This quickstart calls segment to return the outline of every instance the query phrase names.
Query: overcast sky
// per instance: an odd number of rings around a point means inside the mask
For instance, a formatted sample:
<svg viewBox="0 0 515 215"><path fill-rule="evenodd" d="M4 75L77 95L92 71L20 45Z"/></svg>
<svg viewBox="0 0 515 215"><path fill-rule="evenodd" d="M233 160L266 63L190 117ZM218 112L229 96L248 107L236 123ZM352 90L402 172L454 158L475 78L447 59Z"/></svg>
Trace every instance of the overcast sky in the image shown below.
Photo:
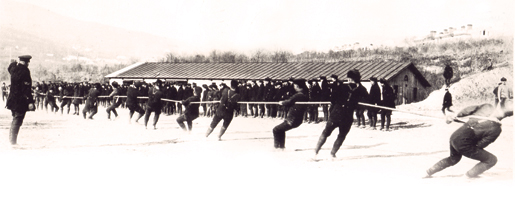
<svg viewBox="0 0 515 215"><path fill-rule="evenodd" d="M331 1L273 0L149 0L15 0L33 4L63 15L86 21L90 21L123 28L145 32L178 40L182 49L202 52L216 49L223 50L246 51L259 49L299 51L317 49L321 50L339 45L355 43L381 45L394 45L408 38L425 36L431 30L439 31L451 27L459 28L471 23L478 31L482 28L490 29L495 33L514 33L514 0L432 0L428 1L400 0Z"/></svg>

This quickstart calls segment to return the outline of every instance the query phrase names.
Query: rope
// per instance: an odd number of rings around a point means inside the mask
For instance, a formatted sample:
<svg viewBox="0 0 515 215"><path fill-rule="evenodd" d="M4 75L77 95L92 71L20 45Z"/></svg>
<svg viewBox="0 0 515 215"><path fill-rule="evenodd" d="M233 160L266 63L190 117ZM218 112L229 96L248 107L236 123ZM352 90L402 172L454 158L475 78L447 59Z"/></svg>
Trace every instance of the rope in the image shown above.
<svg viewBox="0 0 515 215"><path fill-rule="evenodd" d="M359 102L358 103L359 105L389 110L415 115L431 118L437 119L441 119L446 120L446 118L440 117L408 111L387 107L383 106L375 105ZM494 121L500 123L499 119L494 118L481 116L472 115L465 117L459 117L463 119L456 119L458 118L452 119L458 122L465 122L462 120L469 119L474 119L487 120ZM241 101L237 104L274 104L279 105L279 102L274 102L252 101L247 101L243 102ZM331 102L295 102L295 104L304 104L308 105L319 104L331 104ZM218 103L221 101L201 101L197 102L192 102L189 104L209 104ZM173 102L178 103L183 101L180 100L164 99L160 99L167 102ZM84 99L84 97L75 97L65 96L62 98ZM148 97L144 96L138 96L137 99L148 99ZM97 96L100 98L108 98L111 96ZM119 97L124 98L128 96L121 96L117 95L112 97Z"/></svg>

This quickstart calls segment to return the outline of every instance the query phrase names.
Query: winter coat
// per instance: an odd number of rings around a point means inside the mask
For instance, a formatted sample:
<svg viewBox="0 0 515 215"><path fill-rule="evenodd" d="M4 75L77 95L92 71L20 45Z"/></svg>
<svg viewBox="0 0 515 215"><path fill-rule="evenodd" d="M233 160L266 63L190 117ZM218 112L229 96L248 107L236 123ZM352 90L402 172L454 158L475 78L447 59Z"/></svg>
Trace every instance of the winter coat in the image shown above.
<svg viewBox="0 0 515 215"><path fill-rule="evenodd" d="M199 102L200 100L200 96L192 96L182 101L182 105L184 105L185 109L185 110L183 113L187 118L192 120L197 118L199 115L199 104L197 103L192 104L191 102Z"/></svg>
<svg viewBox="0 0 515 215"><path fill-rule="evenodd" d="M368 95L366 88L361 85L349 84L342 84L341 82L337 82L332 85L331 90L331 105L329 117L328 121L340 123L341 122L347 122L352 123L352 117L354 110L358 107L358 102L364 100Z"/></svg>
<svg viewBox="0 0 515 215"><path fill-rule="evenodd" d="M452 97L450 93L450 92L447 91L444 96L443 105L445 107L451 107L453 105L452 102Z"/></svg>
<svg viewBox="0 0 515 215"><path fill-rule="evenodd" d="M382 106L393 108L395 108L395 94L392 88L387 84L385 84L383 88L382 97L380 104Z"/></svg>
<svg viewBox="0 0 515 215"><path fill-rule="evenodd" d="M20 64L16 65L16 62L14 62L9 65L8 70L11 76L11 83L10 92L7 99L6 104L6 108L14 111L18 111L23 112L28 110L28 105L35 102L32 95L32 81L30 71L26 65Z"/></svg>
<svg viewBox="0 0 515 215"><path fill-rule="evenodd" d="M240 95L235 91L228 89L226 89L221 92L222 96L220 100L220 103L217 109L216 115L220 117L228 116L232 116L234 112L234 109L236 109L240 98Z"/></svg>
<svg viewBox="0 0 515 215"><path fill-rule="evenodd" d="M163 99L163 92L160 90L153 87L151 87L148 92L147 108L150 108L155 111L162 109L163 103L161 100L162 97Z"/></svg>
<svg viewBox="0 0 515 215"><path fill-rule="evenodd" d="M288 123L289 124L294 127L297 127L302 124L303 120L304 114L308 106L309 105L303 104L296 104L296 102L305 102L309 101L309 97L305 94L302 92L298 92L295 94L287 100L284 101L283 104L289 110L285 119Z"/></svg>

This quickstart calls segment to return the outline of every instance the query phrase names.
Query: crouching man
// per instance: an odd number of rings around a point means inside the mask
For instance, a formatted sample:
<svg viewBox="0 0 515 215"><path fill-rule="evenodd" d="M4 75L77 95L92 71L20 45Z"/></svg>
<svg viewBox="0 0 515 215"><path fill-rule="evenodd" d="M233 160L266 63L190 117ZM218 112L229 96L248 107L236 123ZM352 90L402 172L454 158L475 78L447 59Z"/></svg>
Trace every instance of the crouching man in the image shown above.
<svg viewBox="0 0 515 215"><path fill-rule="evenodd" d="M492 167L497 163L497 157L484 149L498 138L502 130L500 120L513 115L513 104L511 99L503 109L499 105L497 108L490 104L485 104L467 107L458 113L456 117L463 117L470 116L469 120L452 134L450 138L450 156L441 160L426 171L427 175L426 177L430 177L434 174L458 163L463 156L480 161L480 162L467 172L466 176L471 178L476 177ZM474 116L488 117L490 119L480 118L474 118ZM453 121L458 121L455 117Z"/></svg>

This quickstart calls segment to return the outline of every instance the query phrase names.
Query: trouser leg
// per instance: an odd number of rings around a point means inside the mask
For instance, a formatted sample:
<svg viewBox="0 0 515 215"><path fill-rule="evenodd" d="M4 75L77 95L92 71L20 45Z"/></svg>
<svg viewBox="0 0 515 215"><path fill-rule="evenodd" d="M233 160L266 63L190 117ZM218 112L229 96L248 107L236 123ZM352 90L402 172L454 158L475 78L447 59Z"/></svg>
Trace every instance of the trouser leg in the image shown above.
<svg viewBox="0 0 515 215"><path fill-rule="evenodd" d="M192 129L192 120L187 120L188 130L191 131Z"/></svg>
<svg viewBox="0 0 515 215"><path fill-rule="evenodd" d="M220 116L216 115L213 118L213 119L206 133L206 137L207 137L211 134L214 129L218 124L220 122L222 118Z"/></svg>
<svg viewBox="0 0 515 215"><path fill-rule="evenodd" d="M327 122L326 126L323 131L317 143L315 150L315 155L316 153L317 155L321 148L324 144L329 136L330 136L332 132L337 126L335 123L331 122Z"/></svg>
<svg viewBox="0 0 515 215"><path fill-rule="evenodd" d="M98 112L98 106L95 106L91 108L91 110L89 118L92 119L94 115Z"/></svg>
<svg viewBox="0 0 515 215"><path fill-rule="evenodd" d="M274 141L274 147L277 148L285 148L285 132L292 129L293 127L288 122L284 121L284 122L278 125L273 129Z"/></svg>
<svg viewBox="0 0 515 215"><path fill-rule="evenodd" d="M184 116L180 115L182 116L179 116L176 120L179 126L185 131L187 130L186 125L185 127L184 121L186 120Z"/></svg>
<svg viewBox="0 0 515 215"><path fill-rule="evenodd" d="M477 149L477 150L474 154L463 153L463 155L469 158L480 161L480 163L476 164L473 168L469 170L466 174L468 177L476 177L492 167L497 163L497 157L487 151L483 149Z"/></svg>
<svg viewBox="0 0 515 215"><path fill-rule="evenodd" d="M432 167L427 170L426 171L428 176L431 176L436 173L448 167L453 166L459 162L461 160L462 156L451 144L450 149L450 156L441 160L432 166Z"/></svg>
<svg viewBox="0 0 515 215"><path fill-rule="evenodd" d="M25 115L26 112L12 111L13 120L11 124L11 126L9 134L9 140L11 144L17 144L17 139L20 128L23 123L23 122Z"/></svg>
<svg viewBox="0 0 515 215"><path fill-rule="evenodd" d="M344 139L345 141L346 136L350 130L350 129L352 125L351 123L347 123L339 126L339 133L337 138L334 143L333 147L331 151L331 155L336 158L336 154L343 143Z"/></svg>
<svg viewBox="0 0 515 215"><path fill-rule="evenodd" d="M381 129L384 129L385 120L385 116L387 116L383 113L381 113Z"/></svg>
<svg viewBox="0 0 515 215"><path fill-rule="evenodd" d="M388 114L386 116L386 130L389 130L391 121L391 116L392 115Z"/></svg>
<svg viewBox="0 0 515 215"><path fill-rule="evenodd" d="M145 128L147 128L148 120L149 122L150 115L152 111L151 112L150 108L147 108L147 109L144 116L144 122Z"/></svg>

